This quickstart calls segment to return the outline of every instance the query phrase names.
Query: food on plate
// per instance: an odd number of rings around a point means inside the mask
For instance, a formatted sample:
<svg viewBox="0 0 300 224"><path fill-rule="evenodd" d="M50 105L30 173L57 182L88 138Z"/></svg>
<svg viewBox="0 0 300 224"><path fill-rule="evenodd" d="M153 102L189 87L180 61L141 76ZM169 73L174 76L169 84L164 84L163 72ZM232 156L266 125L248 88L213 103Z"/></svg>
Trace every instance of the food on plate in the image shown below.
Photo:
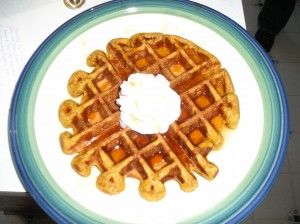
<svg viewBox="0 0 300 224"><path fill-rule="evenodd" d="M93 166L97 167L100 172L95 185L102 191L108 194L117 194L125 189L125 177L131 177L140 180L139 193L145 199L151 201L157 201L163 198L166 193L165 181L176 180L183 191L190 192L197 188L198 182L195 173L209 180L213 180L219 172L218 166L206 158L211 150L222 148L224 140L224 131L236 128L240 117L238 97L235 93L231 78L226 69L222 68L220 61L210 53L188 40L178 36L159 33L139 33L127 38L112 39L107 45L107 53L101 50L97 50L91 53L87 60L87 65L93 68L92 72L80 71L74 72L67 85L69 94L73 98L81 97L79 102L74 99L65 100L59 107L59 118L63 126L72 130L61 133L60 138L61 145L64 153L75 155L71 165L78 174L85 177L90 175ZM156 131L142 132L121 121L121 113L125 111L122 99L128 92L120 93L122 84L129 82L135 74L150 75L156 77L160 76L168 82L169 86L180 98L179 113L169 125L166 130L160 128ZM134 122L140 120L140 116L128 112ZM151 87L153 96L160 88ZM162 110L153 110L146 104L154 114ZM136 82L131 81L131 85L135 86ZM153 105L157 100L150 100Z"/></svg>

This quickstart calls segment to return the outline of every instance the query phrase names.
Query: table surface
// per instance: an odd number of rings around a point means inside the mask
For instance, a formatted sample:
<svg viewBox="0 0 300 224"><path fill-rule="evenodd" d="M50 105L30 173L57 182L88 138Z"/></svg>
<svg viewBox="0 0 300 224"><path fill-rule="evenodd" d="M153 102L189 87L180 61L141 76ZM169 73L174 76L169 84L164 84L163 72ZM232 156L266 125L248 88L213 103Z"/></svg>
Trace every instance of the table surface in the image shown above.
<svg viewBox="0 0 300 224"><path fill-rule="evenodd" d="M0 178L0 192L26 192L18 176L14 166L9 147L9 142L8 118L10 102L14 89L16 83L23 68L30 57L47 36L51 34L54 30L66 21L81 12L99 4L106 2L102 0L86 0L86 2L80 9L71 10L64 5L63 0L55 0L51 1L47 0L1 0L0 5L0 66L1 70L0 93ZM212 0L197 0L197 2L210 7L220 12L229 17L245 28L245 22L243 8L241 0L228 0L224 1Z"/></svg>

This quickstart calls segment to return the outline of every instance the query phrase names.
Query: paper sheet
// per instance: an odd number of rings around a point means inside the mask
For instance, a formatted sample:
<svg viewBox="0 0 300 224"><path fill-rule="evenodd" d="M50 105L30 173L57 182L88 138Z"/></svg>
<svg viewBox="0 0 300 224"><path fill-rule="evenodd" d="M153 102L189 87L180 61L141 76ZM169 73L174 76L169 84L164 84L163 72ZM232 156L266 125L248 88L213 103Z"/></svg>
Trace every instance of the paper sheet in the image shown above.
<svg viewBox="0 0 300 224"><path fill-rule="evenodd" d="M0 145L0 161L1 167L0 171L1 183L1 190L10 191L24 191L22 186L16 175L14 167L10 159L10 154L8 140L8 134L7 130L8 124L8 110L10 103L11 95L13 91L16 81L22 69L23 65L23 55L20 43L19 36L20 29L7 23L0 25L0 66L1 70L0 77L0 122L1 126L0 133L0 137L1 141Z"/></svg>

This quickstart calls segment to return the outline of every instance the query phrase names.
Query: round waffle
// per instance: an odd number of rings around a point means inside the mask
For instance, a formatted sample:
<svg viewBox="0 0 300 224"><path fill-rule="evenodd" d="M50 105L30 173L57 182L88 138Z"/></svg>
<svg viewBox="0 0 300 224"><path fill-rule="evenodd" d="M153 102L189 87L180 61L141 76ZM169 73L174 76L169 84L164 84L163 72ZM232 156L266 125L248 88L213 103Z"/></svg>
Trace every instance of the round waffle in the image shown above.
<svg viewBox="0 0 300 224"><path fill-rule="evenodd" d="M68 90L71 97L82 97L80 104L71 99L63 102L59 109L59 117L62 124L65 128L72 128L72 133L66 131L60 134L61 145L64 153L77 155L72 159L72 167L79 174L83 176L89 176L93 166L97 167L100 172L96 182L97 187L102 191L108 194L117 194L125 189L125 177L132 177L140 180L139 191L141 196L150 201L156 201L161 199L166 195L165 182L171 180L176 180L183 191L190 192L197 188L198 184L194 172L209 180L213 180L218 172L218 167L206 158L212 149L219 149L223 143L223 130L236 128L239 120L239 103L230 76L215 56L190 41L178 36L158 33L139 33L127 38L119 38L111 40L107 45L107 53L97 50L90 54L87 60L87 64L94 68L92 72L76 71L71 77L68 84ZM162 134L141 134L128 128L120 128L120 110L115 100L119 97L120 84L133 73L162 74L170 83L170 87L181 97L181 116L171 124L167 132Z"/></svg>

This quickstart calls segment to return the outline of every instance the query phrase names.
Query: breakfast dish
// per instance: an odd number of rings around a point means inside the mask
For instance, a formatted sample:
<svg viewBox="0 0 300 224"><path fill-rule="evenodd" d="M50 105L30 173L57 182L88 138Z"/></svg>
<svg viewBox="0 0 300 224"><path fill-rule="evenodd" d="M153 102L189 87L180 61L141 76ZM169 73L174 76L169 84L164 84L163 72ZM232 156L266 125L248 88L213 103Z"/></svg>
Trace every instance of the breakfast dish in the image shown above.
<svg viewBox="0 0 300 224"><path fill-rule="evenodd" d="M29 60L20 76L12 98L9 120L9 137L12 158L19 176L25 188L45 212L58 223L211 223L239 223L251 214L271 189L277 177L285 157L289 134L289 120L288 107L284 89L274 65L266 53L249 33L228 17L208 7L189 1L177 1L173 0L157 1L117 0L107 4L101 4L83 12L63 24L42 43ZM195 173L199 187L191 193L181 191L176 181L164 182L167 193L163 200L151 204L139 195L138 188L139 180L132 178L126 178L126 189L117 196L111 196L101 192L94 186L100 171L93 165L90 177L83 178L69 166L76 153L66 156L60 149L58 134L68 130L73 136L73 130L62 126L58 119L58 107L64 100L71 98L65 86L74 70L81 69L89 72L94 68L88 68L85 62L88 55L95 49L105 50L108 42L117 37L127 37L140 32L150 32L154 30L158 32L174 34L187 38L217 56L229 73L238 96L241 116L237 128L233 131L228 131L224 137L225 141L221 150L212 150L207 158L218 166L219 170L217 177L211 182ZM80 105L81 95L73 100Z"/></svg>
<svg viewBox="0 0 300 224"><path fill-rule="evenodd" d="M150 201L158 201L166 195L165 182L171 180L176 180L182 190L188 192L195 190L198 184L196 173L208 180L214 180L219 170L217 165L207 159L209 152L214 149L220 149L224 141L224 134L227 130L236 128L239 120L239 101L234 89L230 76L216 57L187 39L178 36L159 33L139 33L127 38L119 38L111 40L107 45L107 53L98 49L89 55L87 65L93 68L92 72L80 71L73 72L68 84L68 92L72 98L81 97L79 103L72 99L68 99L61 104L59 110L59 118L64 128L71 128L72 132L66 131L60 134L60 141L64 153L76 155L72 161L72 166L75 171L82 176L89 176L94 165L100 172L96 182L97 187L102 191L108 194L117 194L125 189L125 177L132 177L140 180L139 191L141 196ZM121 128L120 123L120 109L116 101L119 97L120 85L135 73L152 74L156 75L161 74L170 82L170 86L181 98L181 110L179 118L170 125L168 131L164 133L142 134L127 127Z"/></svg>

